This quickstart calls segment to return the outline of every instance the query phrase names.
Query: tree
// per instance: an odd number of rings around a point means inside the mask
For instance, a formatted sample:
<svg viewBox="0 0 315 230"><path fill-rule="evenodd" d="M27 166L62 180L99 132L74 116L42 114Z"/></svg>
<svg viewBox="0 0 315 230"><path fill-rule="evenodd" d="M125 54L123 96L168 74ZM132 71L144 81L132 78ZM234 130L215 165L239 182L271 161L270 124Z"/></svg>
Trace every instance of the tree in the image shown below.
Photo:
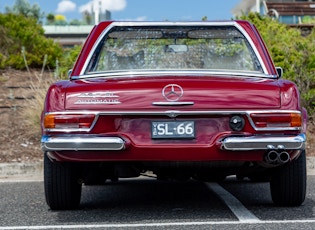
<svg viewBox="0 0 315 230"><path fill-rule="evenodd" d="M62 55L62 48L51 39L47 39L44 35L44 31L41 25L37 23L36 19L32 17L28 18L20 14L0 14L0 54L0 68L11 67L17 69L23 69L26 67L21 52L23 49L29 67L38 68L42 67L45 55L47 55L47 66L54 67L57 59L59 59Z"/></svg>
<svg viewBox="0 0 315 230"><path fill-rule="evenodd" d="M46 24L51 25L53 25L55 21L55 15L53 13L49 13L46 17Z"/></svg>
<svg viewBox="0 0 315 230"><path fill-rule="evenodd" d="M44 18L44 13L41 12L39 5L35 3L36 4L30 5L30 3L26 0L16 0L15 3L12 8L8 7L6 7L6 13L16 14L20 14L26 17L34 17L37 21L37 22L41 23L43 18Z"/></svg>
<svg viewBox="0 0 315 230"><path fill-rule="evenodd" d="M53 24L58 25L67 25L66 17L63 15L58 14L56 15L55 16L55 23Z"/></svg>

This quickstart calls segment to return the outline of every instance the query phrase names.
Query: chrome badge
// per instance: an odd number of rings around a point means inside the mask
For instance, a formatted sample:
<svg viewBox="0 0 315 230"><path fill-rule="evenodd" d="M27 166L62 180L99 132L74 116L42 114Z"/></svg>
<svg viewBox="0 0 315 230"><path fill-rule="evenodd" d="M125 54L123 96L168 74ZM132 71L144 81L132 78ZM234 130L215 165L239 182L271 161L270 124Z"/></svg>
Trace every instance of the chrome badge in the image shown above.
<svg viewBox="0 0 315 230"><path fill-rule="evenodd" d="M118 104L122 103L119 100L119 96L112 92L98 92L94 93L81 93L78 97L79 99L73 104L107 104L109 105Z"/></svg>
<svg viewBox="0 0 315 230"><path fill-rule="evenodd" d="M163 97L168 101L173 102L177 101L183 96L184 92L181 86L180 86L176 84L170 84L168 85L167 85L163 88L162 93Z"/></svg>

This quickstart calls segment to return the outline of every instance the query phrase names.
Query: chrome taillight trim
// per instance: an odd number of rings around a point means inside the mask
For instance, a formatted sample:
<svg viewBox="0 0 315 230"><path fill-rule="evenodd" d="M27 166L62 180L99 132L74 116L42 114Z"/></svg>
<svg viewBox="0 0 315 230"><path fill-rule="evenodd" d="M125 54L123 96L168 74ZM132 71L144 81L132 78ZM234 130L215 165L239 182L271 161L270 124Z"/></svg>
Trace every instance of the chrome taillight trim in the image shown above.
<svg viewBox="0 0 315 230"><path fill-rule="evenodd" d="M264 114L273 114L271 113L278 114L289 114L294 113L302 115L300 111L288 110L282 110L278 111L278 110L276 111L261 111L257 112L253 111L251 112L247 112L246 114L251 125L256 131L297 131L302 129L302 126L298 127L268 127L260 128L256 127L256 126L250 115L255 113Z"/></svg>
<svg viewBox="0 0 315 230"><path fill-rule="evenodd" d="M77 111L75 112L50 112L45 114L45 116L49 114L68 115L66 114L72 115L76 114L80 115L89 114L94 114L95 116L93 121L91 124L90 128L66 128L68 129L55 128L43 129L47 132L60 132L64 133L75 132L90 132L93 128L95 125L97 121L99 116L99 112L89 111Z"/></svg>
<svg viewBox="0 0 315 230"><path fill-rule="evenodd" d="M211 111L201 110L199 111L195 110L191 111L187 110L172 110L150 111L137 111L129 110L131 111L126 110L114 111L83 111L75 111L53 112L49 112L44 115L51 114L59 114L63 115L70 114L94 114L95 118L90 128L88 129L44 129L44 131L49 132L63 132L67 133L74 132L89 132L93 129L100 115L119 115L142 116L140 115L167 116L173 118L180 116L208 115L233 115L237 114L241 115L245 115L248 119L252 127L257 131L297 131L302 130L302 127L272 127L260 128L256 127L250 115L250 114L255 113L267 114L274 113L278 114L281 113L294 113L301 114L301 112L296 110L219 110Z"/></svg>

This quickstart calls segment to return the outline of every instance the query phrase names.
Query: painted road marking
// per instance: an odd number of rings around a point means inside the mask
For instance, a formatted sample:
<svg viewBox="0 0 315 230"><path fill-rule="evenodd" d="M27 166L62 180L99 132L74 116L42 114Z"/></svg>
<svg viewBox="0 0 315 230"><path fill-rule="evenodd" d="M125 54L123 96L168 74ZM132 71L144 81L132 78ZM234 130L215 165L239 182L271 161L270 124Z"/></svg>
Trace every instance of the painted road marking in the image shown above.
<svg viewBox="0 0 315 230"><path fill-rule="evenodd" d="M249 223L242 223L238 221L207 221L203 222L186 222L154 223L130 224L103 224L69 225L46 225L38 226L12 226L0 227L0 230L21 230L27 229L31 230L52 229L96 229L117 228L130 228L153 227L160 227L177 226L181 227L182 226L207 226L207 225L211 226L219 225L217 226L224 225L238 225L247 224ZM263 224L297 224L302 223L304 224L315 223L315 220L310 219L308 220L302 220L271 220L259 221L255 222L255 221L251 222L250 224L259 224L260 227Z"/></svg>
<svg viewBox="0 0 315 230"><path fill-rule="evenodd" d="M251 212L237 199L230 193L222 187L217 183L206 183L209 189L213 191L230 209L239 220L241 222L250 223L254 222L256 223L261 221Z"/></svg>

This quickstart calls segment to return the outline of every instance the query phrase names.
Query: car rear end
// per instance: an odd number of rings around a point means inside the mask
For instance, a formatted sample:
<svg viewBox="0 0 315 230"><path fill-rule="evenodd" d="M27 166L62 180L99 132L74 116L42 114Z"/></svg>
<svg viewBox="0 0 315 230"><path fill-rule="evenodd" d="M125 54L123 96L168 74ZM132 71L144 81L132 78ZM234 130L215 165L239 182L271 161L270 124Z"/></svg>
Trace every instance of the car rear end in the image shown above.
<svg viewBox="0 0 315 230"><path fill-rule="evenodd" d="M262 161L271 158L261 153L268 150L272 152L301 150L303 146L302 121L301 112L297 110L280 109L281 95L277 80L265 80L242 77L203 76L201 80L194 76L156 76L153 82L148 76L134 77L132 82L127 78L107 80L89 80L73 82L72 87L68 86L66 96L66 111L46 113L44 124L46 132L45 150L59 152L58 160L84 161L87 157L92 161L102 161L123 160L134 161L151 160L180 161L185 160L196 161L231 160ZM184 95L177 101L167 101L165 94L167 89ZM79 151L96 152L93 156L89 153L74 154ZM286 91L295 90L293 86ZM145 90L141 87L146 86Z"/></svg>
<svg viewBox="0 0 315 230"><path fill-rule="evenodd" d="M55 170L60 171L68 181L79 180L86 184L103 183L107 179L115 180L122 177L135 177L147 172L152 172L159 178L187 179L193 178L205 181L221 180L230 175L236 175L240 178L247 176L253 178L258 175L271 180L274 203L297 205L303 201L305 196L305 186L298 184L301 190L290 203L291 197L279 198L284 188L277 185L284 173L280 171L286 168L292 172L292 163L305 160L305 114L300 107L297 87L291 82L279 78L262 41L250 24L241 22L170 23L113 23L99 26L98 38L89 38L78 60L70 80L57 83L50 88L46 101L42 122L43 131L42 148L45 153L47 203L54 208L70 208L78 205L80 186L70 184L68 189L76 191L76 197L68 204L57 201L52 190L53 185L57 187ZM296 179L291 179L285 189L296 187ZM82 53L86 53L86 47L91 47L88 56L82 57ZM298 173L298 177L304 177L306 173ZM302 161L297 167L303 167Z"/></svg>

